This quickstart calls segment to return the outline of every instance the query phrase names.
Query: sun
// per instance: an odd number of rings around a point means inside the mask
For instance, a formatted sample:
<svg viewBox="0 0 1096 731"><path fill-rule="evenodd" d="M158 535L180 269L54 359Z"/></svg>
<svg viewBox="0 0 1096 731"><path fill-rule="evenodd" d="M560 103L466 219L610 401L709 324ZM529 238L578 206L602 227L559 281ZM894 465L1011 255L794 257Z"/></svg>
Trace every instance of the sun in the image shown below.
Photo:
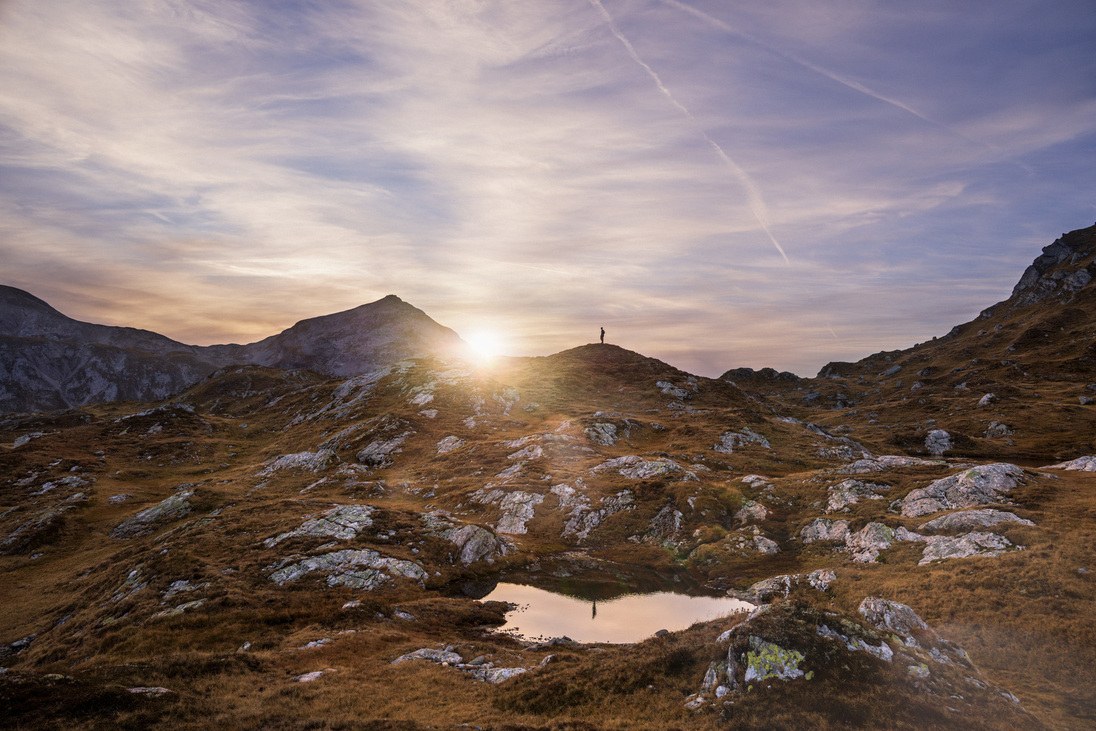
<svg viewBox="0 0 1096 731"><path fill-rule="evenodd" d="M502 344L500 339L495 333L484 330L480 330L472 333L464 339L468 347L469 353L474 357L483 360L488 360L500 354Z"/></svg>

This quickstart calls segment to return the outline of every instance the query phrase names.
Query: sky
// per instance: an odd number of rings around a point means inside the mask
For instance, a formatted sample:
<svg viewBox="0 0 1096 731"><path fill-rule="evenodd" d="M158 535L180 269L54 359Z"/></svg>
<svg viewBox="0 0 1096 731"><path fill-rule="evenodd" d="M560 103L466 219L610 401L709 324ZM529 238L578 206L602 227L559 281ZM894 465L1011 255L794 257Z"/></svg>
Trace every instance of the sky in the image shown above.
<svg viewBox="0 0 1096 731"><path fill-rule="evenodd" d="M611 342L707 377L744 365L813 375L829 360L851 360L940 336L1008 295L1027 265L1060 234L1096 222L1096 7L1091 0L772 0L763 3L721 0L313 0L0 0L0 283L25 289L77 320L150 329L189 344L253 342L309 317L343 311L394 293L469 339L488 334L508 355L545 355L596 340L602 326Z"/></svg>

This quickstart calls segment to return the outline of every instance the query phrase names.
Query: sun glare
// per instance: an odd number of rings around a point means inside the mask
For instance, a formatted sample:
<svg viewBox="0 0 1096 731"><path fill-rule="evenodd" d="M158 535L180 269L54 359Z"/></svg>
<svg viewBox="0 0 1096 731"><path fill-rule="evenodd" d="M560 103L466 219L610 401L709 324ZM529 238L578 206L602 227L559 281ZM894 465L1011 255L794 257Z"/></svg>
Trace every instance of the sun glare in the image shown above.
<svg viewBox="0 0 1096 731"><path fill-rule="evenodd" d="M481 359L489 359L499 354L501 347L501 342L497 335L491 332L482 330L473 333L465 338L470 354L474 357Z"/></svg>

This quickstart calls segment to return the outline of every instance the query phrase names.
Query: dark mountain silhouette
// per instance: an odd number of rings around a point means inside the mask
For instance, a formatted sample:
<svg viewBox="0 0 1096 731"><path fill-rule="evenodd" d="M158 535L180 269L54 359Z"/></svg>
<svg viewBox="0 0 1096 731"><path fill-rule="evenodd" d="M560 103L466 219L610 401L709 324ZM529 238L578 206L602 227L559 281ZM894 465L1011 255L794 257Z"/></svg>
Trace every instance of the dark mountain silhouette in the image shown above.
<svg viewBox="0 0 1096 731"><path fill-rule="evenodd" d="M26 412L54 410L107 401L161 399L196 383L215 370L232 364L252 364L294 369L310 369L325 375L344 376L362 374L409 357L443 353L461 344L457 333L434 322L423 312L393 295L348 311L302 321L283 332L250 345L192 346L146 330L90 324L69 318L35 296L16 288L0 286L0 412Z"/></svg>

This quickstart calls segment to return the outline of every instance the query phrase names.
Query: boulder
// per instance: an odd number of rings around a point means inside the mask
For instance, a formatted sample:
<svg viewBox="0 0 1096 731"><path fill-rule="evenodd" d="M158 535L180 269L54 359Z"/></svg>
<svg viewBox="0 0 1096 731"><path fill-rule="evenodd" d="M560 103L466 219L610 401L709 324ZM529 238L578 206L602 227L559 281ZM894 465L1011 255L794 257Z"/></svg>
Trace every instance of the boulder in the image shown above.
<svg viewBox="0 0 1096 731"><path fill-rule="evenodd" d="M929 432L925 440L925 448L935 457L941 457L944 452L952 448L951 436L946 430L936 429Z"/></svg>
<svg viewBox="0 0 1096 731"><path fill-rule="evenodd" d="M997 534L985 532L972 532L961 536L931 536L926 539L927 545L924 551L923 556L917 565L925 565L934 561L977 556L997 556L1014 545L1005 538Z"/></svg>
<svg viewBox="0 0 1096 731"><path fill-rule="evenodd" d="M890 486L866 483L853 479L849 479L828 488L828 498L825 512L830 513L839 511L848 512L850 506L856 504L862 497L873 500L883 499L880 495L876 494L875 490L887 490Z"/></svg>
<svg viewBox="0 0 1096 731"><path fill-rule="evenodd" d="M1096 471L1096 456L1082 456L1070 461L1060 463L1042 468L1043 469L1057 469L1071 471L1073 470L1091 472Z"/></svg>
<svg viewBox="0 0 1096 731"><path fill-rule="evenodd" d="M592 473L599 473L613 469L623 476L630 479L648 479L656 477L673 477L680 481L698 481L697 476L669 458L659 458L652 460L647 460L635 455L630 455L609 460L592 468Z"/></svg>
<svg viewBox="0 0 1096 731"><path fill-rule="evenodd" d="M773 643L752 635L749 639L750 650L746 654L743 664L746 668L744 681L748 683L770 679L787 680L803 677L805 673L799 666L807 658L800 652L793 649L785 649Z"/></svg>
<svg viewBox="0 0 1096 731"><path fill-rule="evenodd" d="M277 569L271 573L270 579L279 585L297 581L311 573L323 574L328 585L333 586L340 585L363 590L372 590L394 577L410 578L423 584L429 576L420 565L411 561L387 558L372 550L341 550L304 559Z"/></svg>
<svg viewBox="0 0 1096 731"><path fill-rule="evenodd" d="M445 437L437 442L437 454L441 455L459 448L463 446L466 443L464 439L451 435Z"/></svg>
<svg viewBox="0 0 1096 731"><path fill-rule="evenodd" d="M924 488L913 490L900 503L902 517L918 517L939 511L993 504L1005 502L1005 495L1023 479L1024 470L1014 465L1004 462L976 467L935 481Z"/></svg>
<svg viewBox="0 0 1096 731"><path fill-rule="evenodd" d="M806 544L821 541L845 542L849 535L849 520L833 520L818 518L802 528L799 534L801 541Z"/></svg>
<svg viewBox="0 0 1096 731"><path fill-rule="evenodd" d="M1007 522L1030 526L1036 525L1031 521L1019 517L1013 513L991 509L977 509L953 513L936 518L921 525L918 529L936 532L961 532L993 527L1001 523Z"/></svg>
<svg viewBox="0 0 1096 731"><path fill-rule="evenodd" d="M735 511L734 518L737 523L744 524L754 522L761 522L767 519L770 512L763 504L752 500L746 500L742 504L739 510Z"/></svg>
<svg viewBox="0 0 1096 731"><path fill-rule="evenodd" d="M193 490L184 490L175 494L155 505L139 512L114 528L111 532L111 537L119 539L129 539L148 534L152 532L162 525L186 516L193 509L190 500L194 495Z"/></svg>
<svg viewBox="0 0 1096 731"><path fill-rule="evenodd" d="M269 549L287 538L309 538L347 540L355 538L363 529L372 525L375 508L367 505L337 505L323 513L318 517L307 520L296 529L265 540L264 545Z"/></svg>
<svg viewBox="0 0 1096 731"><path fill-rule="evenodd" d="M334 452L326 450L321 450L317 452L304 452L280 456L265 463L266 467L257 476L268 476L278 471L288 469L301 469L316 472L326 467L335 456Z"/></svg>
<svg viewBox="0 0 1096 731"><path fill-rule="evenodd" d="M618 437L617 429L615 425L611 423L597 423L584 429L584 435L592 442L604 446L612 446L616 441Z"/></svg>

